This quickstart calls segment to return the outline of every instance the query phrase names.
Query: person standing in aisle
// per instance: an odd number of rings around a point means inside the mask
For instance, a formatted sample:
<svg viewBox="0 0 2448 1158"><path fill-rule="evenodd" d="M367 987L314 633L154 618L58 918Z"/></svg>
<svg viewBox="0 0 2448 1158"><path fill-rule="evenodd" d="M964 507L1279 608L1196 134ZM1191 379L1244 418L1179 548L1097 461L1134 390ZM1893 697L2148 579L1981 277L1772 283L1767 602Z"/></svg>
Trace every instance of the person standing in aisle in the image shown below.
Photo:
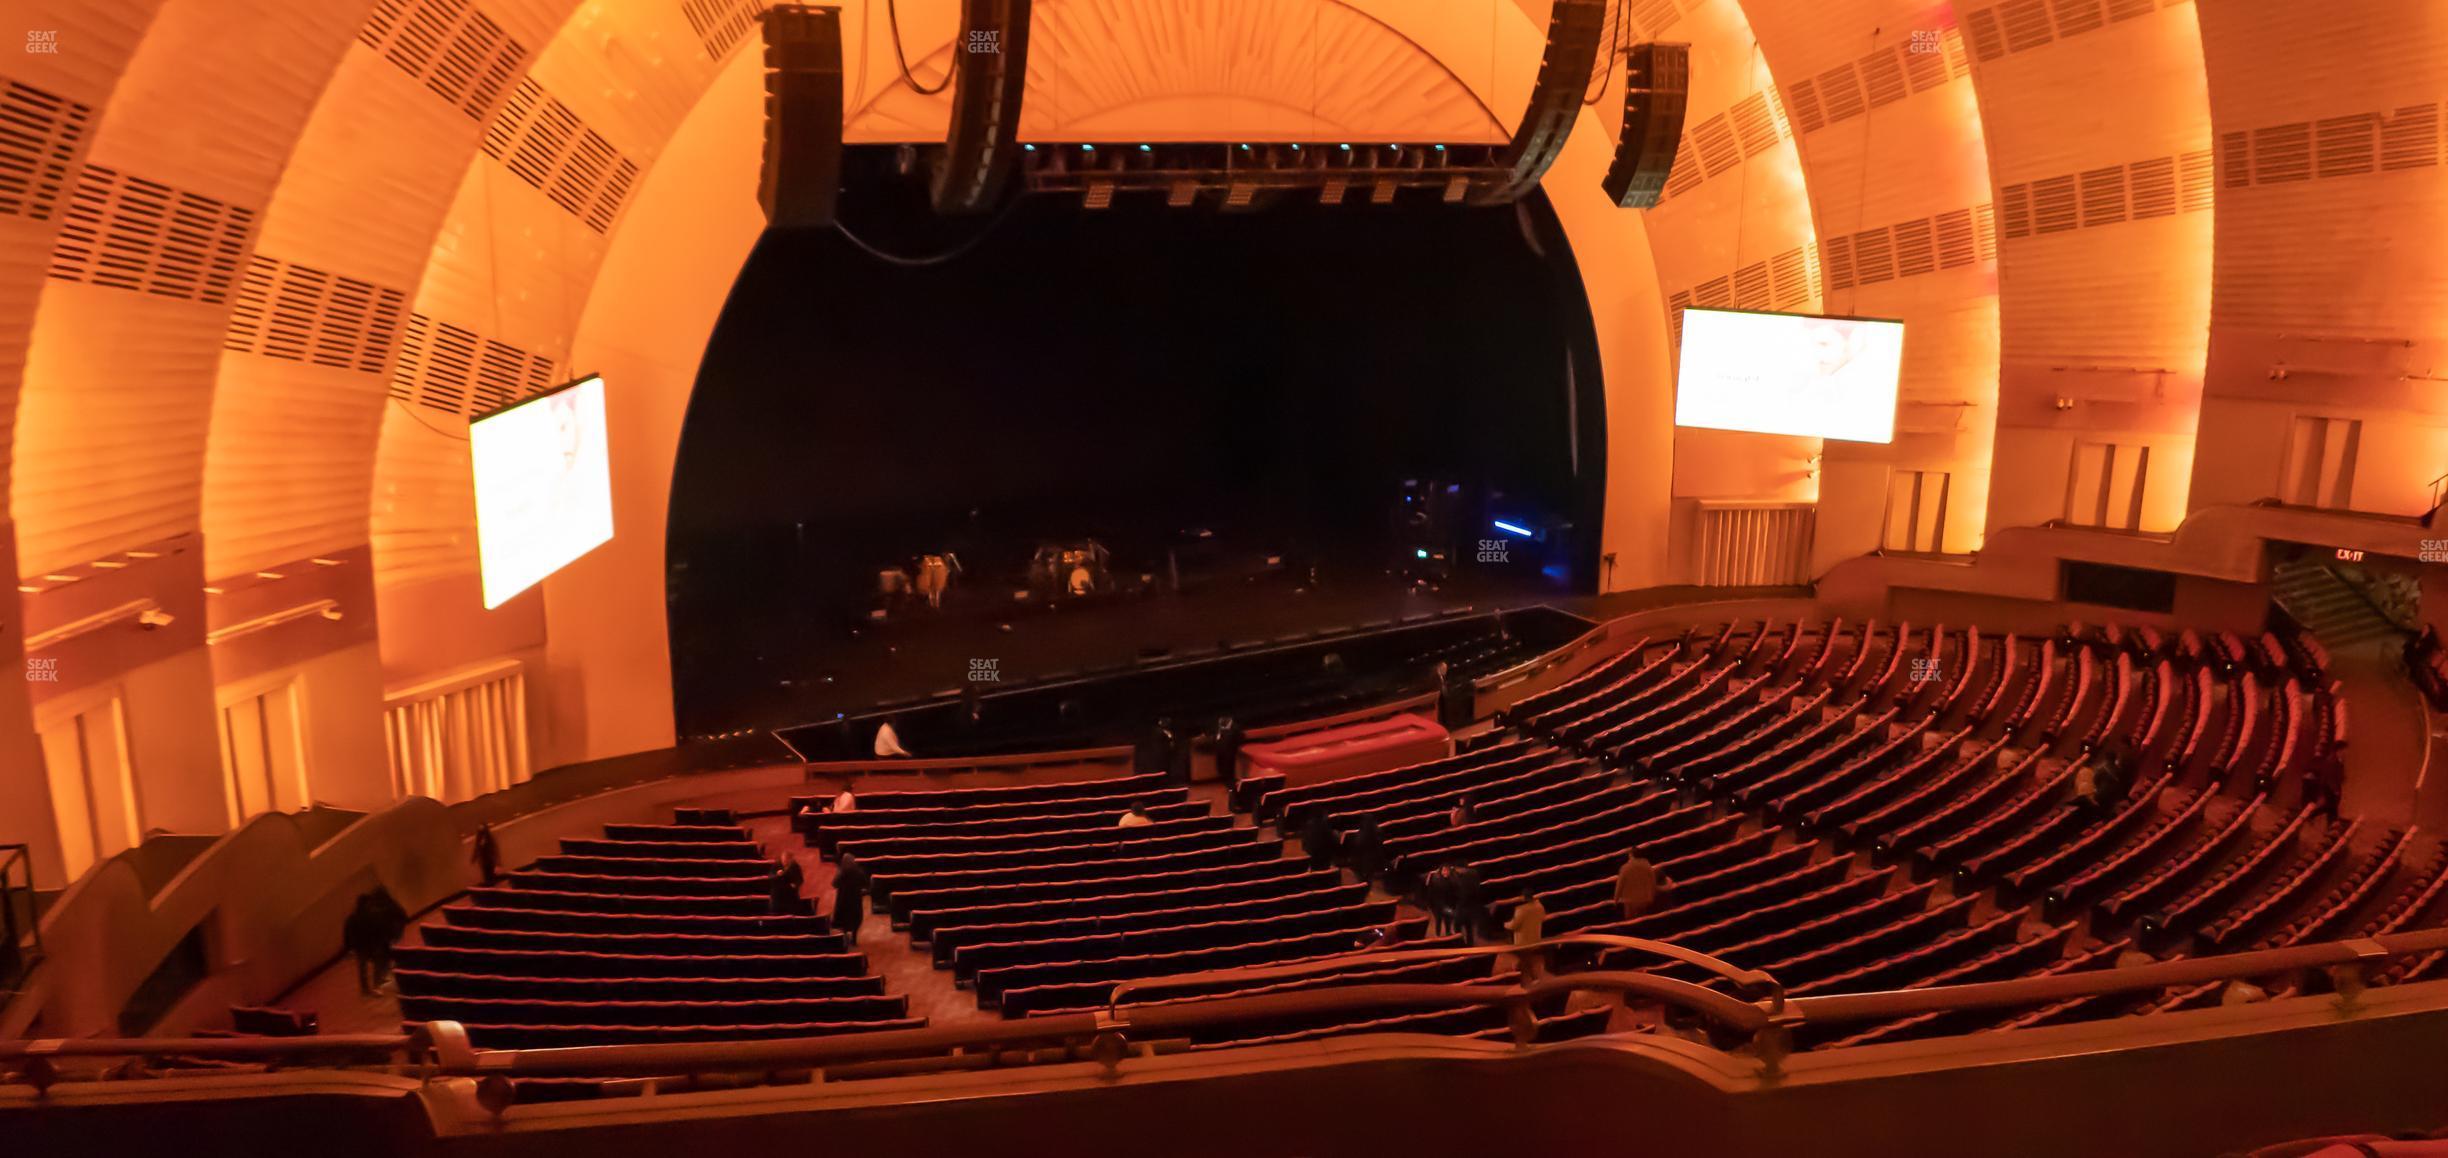
<svg viewBox="0 0 2448 1158"><path fill-rule="evenodd" d="M833 895L830 922L834 930L843 934L847 946L855 948L866 913L869 876L852 855L841 856L833 884Z"/></svg>

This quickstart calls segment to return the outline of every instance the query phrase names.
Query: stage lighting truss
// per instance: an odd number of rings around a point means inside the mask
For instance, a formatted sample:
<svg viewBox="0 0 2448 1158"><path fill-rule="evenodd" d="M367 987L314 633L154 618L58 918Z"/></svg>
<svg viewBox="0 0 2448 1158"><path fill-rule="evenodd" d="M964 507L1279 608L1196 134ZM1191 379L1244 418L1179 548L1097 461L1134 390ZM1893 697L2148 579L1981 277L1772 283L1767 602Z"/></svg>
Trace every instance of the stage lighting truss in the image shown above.
<svg viewBox="0 0 2448 1158"><path fill-rule="evenodd" d="M1502 190L1514 177L1512 166L1499 156L1504 145L1333 141L1290 143L1029 143L1022 147L1020 180L1027 193L1080 194L1085 205L1102 208L1119 195L1146 193L1172 207L1248 208L1286 192L1304 192L1326 204L1388 204L1405 190L1424 190L1424 196L1450 203L1463 201L1476 192Z"/></svg>

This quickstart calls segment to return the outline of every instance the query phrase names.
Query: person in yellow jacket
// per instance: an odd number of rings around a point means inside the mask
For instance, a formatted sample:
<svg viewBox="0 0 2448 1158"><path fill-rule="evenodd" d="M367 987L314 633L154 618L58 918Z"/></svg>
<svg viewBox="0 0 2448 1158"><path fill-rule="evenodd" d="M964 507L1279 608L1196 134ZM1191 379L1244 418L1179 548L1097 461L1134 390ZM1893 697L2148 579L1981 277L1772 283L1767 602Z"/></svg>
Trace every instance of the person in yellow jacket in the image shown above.
<svg viewBox="0 0 2448 1158"><path fill-rule="evenodd" d="M1539 951L1527 948L1542 940L1546 910L1535 894L1524 894L1517 903L1506 927L1517 950L1515 957L1524 982L1539 980L1543 968Z"/></svg>

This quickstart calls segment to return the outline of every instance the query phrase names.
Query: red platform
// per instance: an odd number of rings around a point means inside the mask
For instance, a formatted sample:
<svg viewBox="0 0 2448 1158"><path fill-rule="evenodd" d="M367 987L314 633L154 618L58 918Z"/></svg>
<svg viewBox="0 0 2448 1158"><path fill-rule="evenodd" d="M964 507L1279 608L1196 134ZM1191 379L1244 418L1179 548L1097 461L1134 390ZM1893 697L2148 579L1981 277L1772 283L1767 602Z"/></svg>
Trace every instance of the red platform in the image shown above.
<svg viewBox="0 0 2448 1158"><path fill-rule="evenodd" d="M1292 735L1279 740L1244 745L1241 751L1251 773L1282 773L1288 786L1325 781L1437 759L1451 754L1451 739L1447 730L1428 717L1403 712L1385 718Z"/></svg>

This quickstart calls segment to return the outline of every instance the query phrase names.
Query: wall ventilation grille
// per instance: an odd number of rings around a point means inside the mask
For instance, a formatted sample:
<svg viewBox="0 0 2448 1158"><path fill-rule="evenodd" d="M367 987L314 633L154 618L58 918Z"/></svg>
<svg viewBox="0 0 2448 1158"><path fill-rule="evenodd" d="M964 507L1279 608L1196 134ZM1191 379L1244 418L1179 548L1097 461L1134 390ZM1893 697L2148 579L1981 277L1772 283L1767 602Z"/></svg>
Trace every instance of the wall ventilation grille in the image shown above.
<svg viewBox="0 0 2448 1158"><path fill-rule="evenodd" d="M1705 181L1739 168L1740 164L1791 139L1791 124L1772 91L1764 90L1739 100L1728 110L1701 122L1682 138L1664 192L1664 200L1680 196Z"/></svg>
<svg viewBox="0 0 2448 1158"><path fill-rule="evenodd" d="M1748 265L1730 274L1669 296L1670 327L1678 348L1682 332L1683 309L1694 306L1759 310L1779 309L1788 310L1807 304L1816 294L1820 269L1815 251L1807 247L1797 247L1764 261Z"/></svg>
<svg viewBox="0 0 2448 1158"><path fill-rule="evenodd" d="M75 159L92 119L91 107L12 80L0 85L0 214L49 221L69 183Z"/></svg>
<svg viewBox="0 0 2448 1158"><path fill-rule="evenodd" d="M1935 28L1935 38L1916 35L1786 86L1786 100L1803 134L1813 133L1969 75L1969 66L1961 33L1956 27Z"/></svg>
<svg viewBox="0 0 2448 1158"><path fill-rule="evenodd" d="M1972 265L1995 259L1995 220L1989 203L1884 227L1821 240L1829 292ZM2072 212L2072 178L2065 179L2067 212Z"/></svg>
<svg viewBox="0 0 2448 1158"><path fill-rule="evenodd" d="M2430 103L2389 110L2221 133L2217 169L2220 187L2232 189L2434 167L2441 163L2442 104ZM2202 176L2209 176L2205 159Z"/></svg>
<svg viewBox="0 0 2448 1158"><path fill-rule="evenodd" d="M486 132L483 151L597 233L607 232L633 187L640 168L532 79L522 80Z"/></svg>
<svg viewBox="0 0 2448 1158"><path fill-rule="evenodd" d="M759 20L767 5L761 0L684 0L681 6L684 17L703 43L710 59L721 61L758 26Z"/></svg>
<svg viewBox="0 0 2448 1158"><path fill-rule="evenodd" d="M88 166L79 175L54 244L49 274L54 279L216 304L227 301L248 245L256 214L249 209L100 166Z"/></svg>
<svg viewBox="0 0 2448 1158"><path fill-rule="evenodd" d="M2047 0L2010 0L2004 3L1963 13L1963 21L1976 56L1985 62L2032 50L2164 8L2173 8L2194 0Z"/></svg>
<svg viewBox="0 0 2448 1158"><path fill-rule="evenodd" d="M2004 238L2016 239L2207 210L2212 204L2212 155L2207 149L2184 154L2103 167L2074 174L2002 186L1999 204Z"/></svg>
<svg viewBox="0 0 2448 1158"><path fill-rule="evenodd" d="M223 342L227 350L370 374L381 374L398 339L407 296L401 290L258 254L250 259Z"/></svg>
<svg viewBox="0 0 2448 1158"><path fill-rule="evenodd" d="M494 410L558 384L553 359L419 313L409 315L393 371L390 396L405 402L462 417Z"/></svg>
<svg viewBox="0 0 2448 1158"><path fill-rule="evenodd" d="M527 61L527 50L494 21L462 0L378 0L358 39L417 80L437 96L481 123L490 113L512 79L520 74Z"/></svg>

